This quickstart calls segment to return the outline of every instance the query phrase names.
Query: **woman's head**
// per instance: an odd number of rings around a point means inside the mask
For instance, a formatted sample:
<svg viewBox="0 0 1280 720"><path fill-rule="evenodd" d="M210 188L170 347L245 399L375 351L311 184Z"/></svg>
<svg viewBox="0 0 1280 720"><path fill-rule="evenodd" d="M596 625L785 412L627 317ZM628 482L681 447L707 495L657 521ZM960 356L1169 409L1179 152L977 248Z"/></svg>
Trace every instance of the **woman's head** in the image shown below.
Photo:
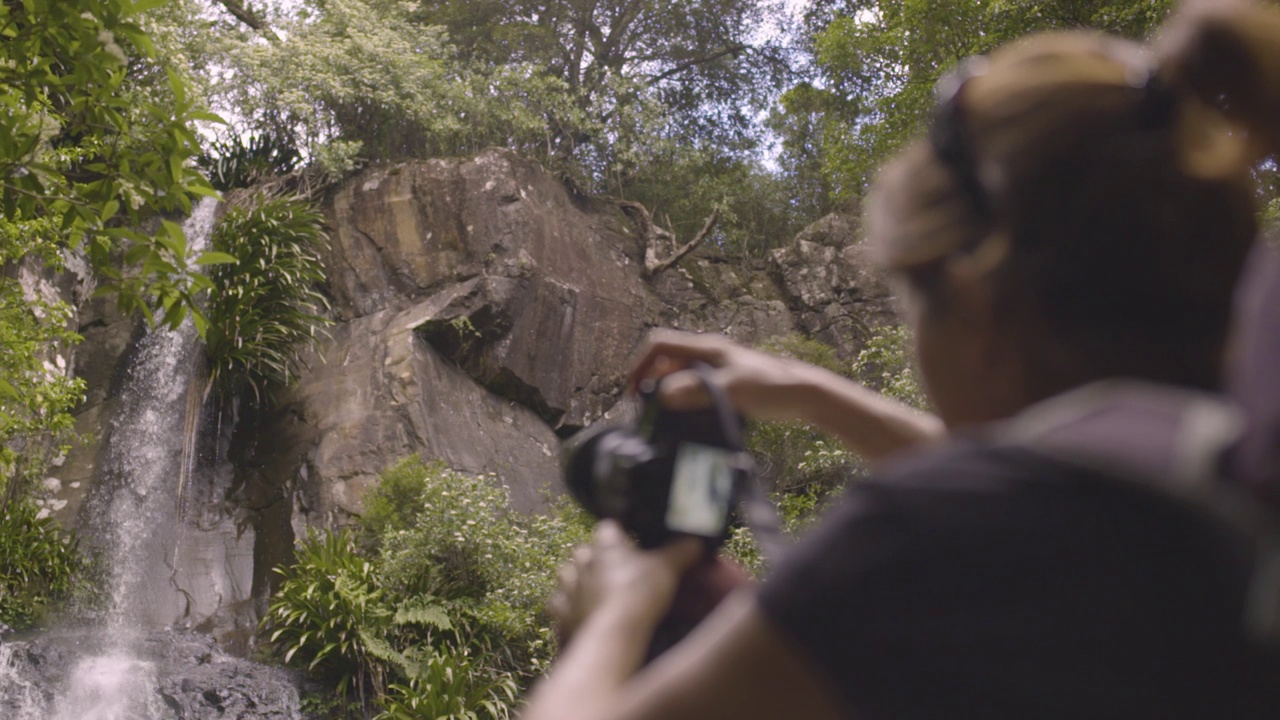
<svg viewBox="0 0 1280 720"><path fill-rule="evenodd" d="M1257 230L1250 167L1275 147L1280 123L1280 13L1245 5L1217 3L1183 10L1153 49L1088 32L1037 35L996 52L960 73L944 93L931 137L911 147L882 173L869 204L870 241L884 264L902 280L911 322L917 326L923 371L941 411L953 421L987 420L1088 380L1122 375L1195 386L1217 384L1235 281Z"/></svg>

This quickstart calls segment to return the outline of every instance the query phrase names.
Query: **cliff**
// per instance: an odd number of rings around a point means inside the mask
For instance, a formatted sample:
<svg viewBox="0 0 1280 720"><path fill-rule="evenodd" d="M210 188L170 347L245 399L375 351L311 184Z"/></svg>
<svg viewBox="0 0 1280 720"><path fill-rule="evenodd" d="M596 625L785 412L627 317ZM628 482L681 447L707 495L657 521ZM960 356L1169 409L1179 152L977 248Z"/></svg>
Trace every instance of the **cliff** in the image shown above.
<svg viewBox="0 0 1280 720"><path fill-rule="evenodd" d="M293 539L308 528L337 526L361 511L361 500L385 466L414 452L472 473L490 473L509 488L517 510L536 510L559 485L559 440L611 413L631 357L649 329L660 326L724 333L750 344L797 332L823 340L851 359L872 326L892 320L892 303L884 283L861 259L856 217L824 217L766 260L726 261L709 251L699 251L651 279L642 278L642 241L630 220L612 202L575 195L537 165L503 151L489 150L472 159L434 160L368 169L343 184L325 201L332 234L327 281L335 323L313 351L299 380L260 409L243 402L234 421L206 443L206 455L224 459L223 468L207 473L202 539L184 576L224 578L216 597L193 599L181 623L212 630L232 645L252 631L252 601L265 599L270 567L289 558ZM80 306L83 335L73 366L91 385L80 428L100 439L108 433L124 365L143 328L96 300ZM84 495L95 483L101 443L82 446L56 472L59 490L48 506L67 521L84 520Z"/></svg>

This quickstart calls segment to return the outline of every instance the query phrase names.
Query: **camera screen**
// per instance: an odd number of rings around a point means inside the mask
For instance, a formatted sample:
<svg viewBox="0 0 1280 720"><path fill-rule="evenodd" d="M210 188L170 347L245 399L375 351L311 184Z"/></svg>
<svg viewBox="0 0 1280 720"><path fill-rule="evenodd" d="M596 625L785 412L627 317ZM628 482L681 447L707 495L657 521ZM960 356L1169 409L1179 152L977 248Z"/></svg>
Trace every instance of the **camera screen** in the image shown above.
<svg viewBox="0 0 1280 720"><path fill-rule="evenodd" d="M677 450L666 516L666 526L671 530L707 537L716 537L723 531L732 498L733 486L733 471L730 463L735 453L726 449L691 443L682 443Z"/></svg>

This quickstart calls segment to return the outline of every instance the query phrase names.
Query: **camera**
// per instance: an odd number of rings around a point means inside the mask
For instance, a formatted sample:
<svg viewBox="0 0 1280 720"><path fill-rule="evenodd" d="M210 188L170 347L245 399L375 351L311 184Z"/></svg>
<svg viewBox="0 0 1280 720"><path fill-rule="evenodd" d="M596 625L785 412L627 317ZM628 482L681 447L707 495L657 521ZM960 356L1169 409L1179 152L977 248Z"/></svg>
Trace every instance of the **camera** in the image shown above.
<svg viewBox="0 0 1280 720"><path fill-rule="evenodd" d="M742 443L742 418L731 410L721 390L710 382L706 367L696 368L715 403L705 410L676 412L661 407L657 399L658 381L647 381L641 388L642 409L636 421L627 425L594 427L581 433L568 449L565 466L565 480L571 494L590 514L619 521L643 548L659 547L677 533L703 538L712 552L727 538L734 511L744 496L753 465Z"/></svg>

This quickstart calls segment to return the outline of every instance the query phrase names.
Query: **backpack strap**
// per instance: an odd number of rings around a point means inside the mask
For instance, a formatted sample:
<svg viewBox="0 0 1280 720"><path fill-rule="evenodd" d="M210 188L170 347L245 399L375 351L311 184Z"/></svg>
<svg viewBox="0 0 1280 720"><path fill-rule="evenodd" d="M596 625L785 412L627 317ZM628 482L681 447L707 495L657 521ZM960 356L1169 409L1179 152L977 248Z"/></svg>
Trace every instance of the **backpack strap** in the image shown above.
<svg viewBox="0 0 1280 720"><path fill-rule="evenodd" d="M1246 600L1244 630L1256 641L1280 647L1280 520L1255 498L1224 477L1224 459L1243 433L1245 423L1241 411L1224 396L1150 383L1116 380L1093 383L1045 401L992 428L996 444L1027 448L1060 461L1102 472L1105 476L1180 505L1240 535L1252 545L1255 565Z"/></svg>

